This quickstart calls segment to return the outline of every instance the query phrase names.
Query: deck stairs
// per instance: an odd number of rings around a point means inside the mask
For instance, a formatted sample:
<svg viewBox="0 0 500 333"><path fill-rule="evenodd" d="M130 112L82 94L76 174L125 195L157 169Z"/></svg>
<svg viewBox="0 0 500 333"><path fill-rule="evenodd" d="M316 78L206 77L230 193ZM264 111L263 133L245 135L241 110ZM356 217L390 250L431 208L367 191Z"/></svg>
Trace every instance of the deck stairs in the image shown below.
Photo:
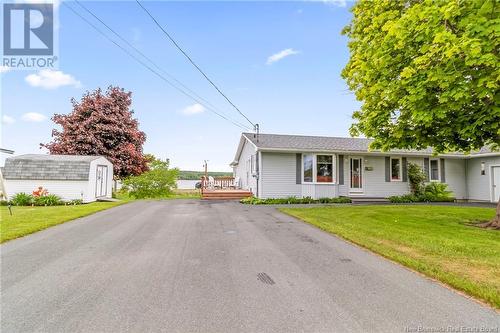
<svg viewBox="0 0 500 333"><path fill-rule="evenodd" d="M219 190L204 190L202 193L202 200L239 200L247 197L251 197L253 195L251 191L242 190L236 189L230 189L232 190L225 189Z"/></svg>

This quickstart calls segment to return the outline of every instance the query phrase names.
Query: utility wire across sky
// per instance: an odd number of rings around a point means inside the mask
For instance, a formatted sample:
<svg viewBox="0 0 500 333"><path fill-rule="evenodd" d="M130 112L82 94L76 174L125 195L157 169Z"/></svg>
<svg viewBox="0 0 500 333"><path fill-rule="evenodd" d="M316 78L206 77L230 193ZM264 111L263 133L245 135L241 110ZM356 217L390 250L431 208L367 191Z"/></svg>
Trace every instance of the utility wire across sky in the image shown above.
<svg viewBox="0 0 500 333"><path fill-rule="evenodd" d="M184 89L177 86L163 75L141 60L124 47L111 38L66 2L62 2L62 4L72 11L76 15L109 41L119 48L129 56L175 89L194 101L204 106L208 110L223 119L244 130L250 130L248 127L231 119L227 116L217 111L213 105L190 89L185 85L170 74L160 68L157 64L115 31L86 7L77 0L76 1L77 4L89 13L109 30L135 51L151 63L155 67L183 87Z"/></svg>
<svg viewBox="0 0 500 333"><path fill-rule="evenodd" d="M221 90L208 76L193 60L180 46L176 41L163 27L156 19L151 13L150 11L143 6L139 0L136 0L137 4L142 8L173 44L188 60L204 77L226 100L235 110L249 122L256 131L258 131L258 124L253 123Z"/></svg>

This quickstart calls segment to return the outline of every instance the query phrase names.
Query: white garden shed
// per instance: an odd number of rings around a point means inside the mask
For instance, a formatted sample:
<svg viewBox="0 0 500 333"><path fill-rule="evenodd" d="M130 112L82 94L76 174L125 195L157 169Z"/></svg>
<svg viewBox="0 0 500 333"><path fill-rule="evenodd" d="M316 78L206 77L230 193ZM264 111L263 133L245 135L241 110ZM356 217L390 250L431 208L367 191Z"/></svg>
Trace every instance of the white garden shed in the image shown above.
<svg viewBox="0 0 500 333"><path fill-rule="evenodd" d="M9 199L17 193L23 192L30 194L41 186L49 192L47 193L57 195L66 201L77 199L82 199L85 203L95 201L100 198L112 198L113 164L103 156L64 155L27 154L14 157L7 158L3 170L3 175L6 193Z"/></svg>

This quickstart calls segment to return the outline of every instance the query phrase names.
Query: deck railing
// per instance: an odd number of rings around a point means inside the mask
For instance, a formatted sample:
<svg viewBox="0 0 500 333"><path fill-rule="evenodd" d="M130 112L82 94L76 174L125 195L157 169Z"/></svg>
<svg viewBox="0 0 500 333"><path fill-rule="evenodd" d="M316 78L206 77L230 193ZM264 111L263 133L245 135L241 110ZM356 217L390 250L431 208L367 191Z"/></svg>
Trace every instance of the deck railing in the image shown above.
<svg viewBox="0 0 500 333"><path fill-rule="evenodd" d="M207 189L235 189L239 188L239 184L235 184L235 177L225 176L223 177L214 177L212 181L208 178L202 177L201 180L201 190L203 191Z"/></svg>

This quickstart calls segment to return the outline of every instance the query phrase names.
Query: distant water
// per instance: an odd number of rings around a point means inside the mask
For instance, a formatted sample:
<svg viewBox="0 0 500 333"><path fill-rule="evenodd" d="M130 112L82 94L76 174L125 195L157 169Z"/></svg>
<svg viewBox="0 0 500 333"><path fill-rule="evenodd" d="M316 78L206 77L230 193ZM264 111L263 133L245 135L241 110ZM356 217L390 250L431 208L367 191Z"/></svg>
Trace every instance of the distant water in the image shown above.
<svg viewBox="0 0 500 333"><path fill-rule="evenodd" d="M177 188L180 189L195 189L195 184L201 180L177 180Z"/></svg>

